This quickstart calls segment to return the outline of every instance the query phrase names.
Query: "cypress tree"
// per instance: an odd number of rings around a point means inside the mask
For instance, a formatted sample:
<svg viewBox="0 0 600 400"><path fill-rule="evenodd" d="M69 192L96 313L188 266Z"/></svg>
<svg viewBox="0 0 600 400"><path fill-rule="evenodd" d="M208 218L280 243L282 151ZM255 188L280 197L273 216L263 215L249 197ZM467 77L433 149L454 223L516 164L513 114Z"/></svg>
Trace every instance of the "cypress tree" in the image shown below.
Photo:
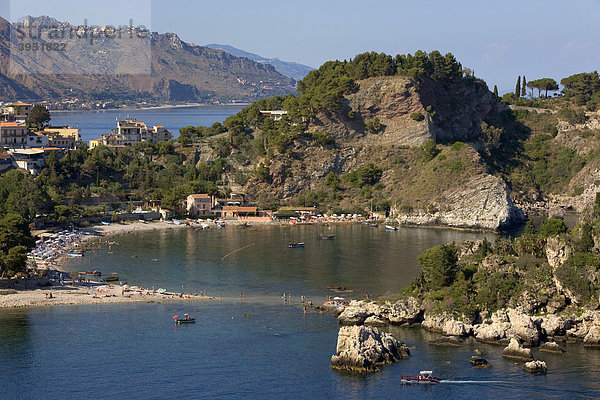
<svg viewBox="0 0 600 400"><path fill-rule="evenodd" d="M524 74L523 79L523 80L521 88L521 97L526 97L526 84L527 82Z"/></svg>
<svg viewBox="0 0 600 400"><path fill-rule="evenodd" d="M496 85L494 85L493 93L497 99L499 97L498 94L498 90Z"/></svg>
<svg viewBox="0 0 600 400"><path fill-rule="evenodd" d="M521 78L519 75L516 85L515 92L515 96L518 97L520 96L521 90Z"/></svg>

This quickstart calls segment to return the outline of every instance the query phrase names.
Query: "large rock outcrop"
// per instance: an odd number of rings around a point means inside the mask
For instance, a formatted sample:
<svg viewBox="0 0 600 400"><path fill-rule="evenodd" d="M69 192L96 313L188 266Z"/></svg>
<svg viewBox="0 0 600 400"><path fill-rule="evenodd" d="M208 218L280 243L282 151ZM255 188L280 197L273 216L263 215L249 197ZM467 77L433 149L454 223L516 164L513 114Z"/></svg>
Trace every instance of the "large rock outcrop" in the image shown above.
<svg viewBox="0 0 600 400"><path fill-rule="evenodd" d="M505 182L499 178L488 174L481 174L471 178L468 182L463 182L460 188L446 192L444 196L451 210L439 210L433 213L422 211L404 213L400 210L392 210L392 213L398 214L397 222L404 225L427 226L444 226L470 229L493 230L511 230L522 224L525 218L521 210L514 205L509 194L509 189Z"/></svg>
<svg viewBox="0 0 600 400"><path fill-rule="evenodd" d="M520 342L512 337L508 346L503 350L502 355L503 357L524 360L533 360L533 355L531 354L531 350L527 348L523 348Z"/></svg>
<svg viewBox="0 0 600 400"><path fill-rule="evenodd" d="M336 353L331 359L331 367L335 369L349 370L360 372L370 372L377 371L383 365L393 363L410 356L410 352L406 345L391 335L380 331L376 328L363 326L343 326L339 329Z"/></svg>
<svg viewBox="0 0 600 400"><path fill-rule="evenodd" d="M423 313L421 306L421 301L412 296L392 303L388 302L381 304L369 301L353 301L347 306L345 306L338 318L341 325L359 325L363 324L370 325L390 324L399 325L421 322Z"/></svg>
<svg viewBox="0 0 600 400"><path fill-rule="evenodd" d="M450 315L443 313L445 314L425 314L422 326L433 331L441 332L445 335L452 336L469 336L472 332L472 326L456 320Z"/></svg>

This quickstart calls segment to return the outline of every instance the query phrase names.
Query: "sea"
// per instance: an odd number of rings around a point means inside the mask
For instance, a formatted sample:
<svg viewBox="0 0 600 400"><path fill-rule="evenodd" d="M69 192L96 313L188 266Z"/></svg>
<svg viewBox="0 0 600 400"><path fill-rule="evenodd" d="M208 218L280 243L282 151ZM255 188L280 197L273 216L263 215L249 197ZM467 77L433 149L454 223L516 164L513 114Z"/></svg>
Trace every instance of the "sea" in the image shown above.
<svg viewBox="0 0 600 400"><path fill-rule="evenodd" d="M522 370L522 365L501 357L502 347L467 339L462 347L438 347L427 343L440 335L417 328L383 327L408 345L412 356L368 375L332 371L329 360L336 350L338 321L330 312L304 311L301 297L319 304L334 296L349 299L393 295L408 285L419 272L417 256L431 246L455 241L497 238L492 234L443 229L401 228L396 232L360 224L300 225L296 226L229 226L202 230L189 228L157 230L118 235L64 265L69 272L97 268L107 275L116 271L122 281L141 287L198 293L203 290L211 300L192 302L159 302L0 309L0 399L163 399L180 398L203 399L463 399L600 398L600 350L583 348L580 344L566 344L563 356L533 351L535 357L548 363L548 374L532 376ZM401 385L401 376L415 374L422 370L431 370L443 381L435 385ZM197 115L183 125L209 124L224 117L221 107L213 117L199 115L207 111L175 110L170 112ZM81 127L99 123L102 115L108 124L115 119L110 114L78 114ZM468 361L477 348L492 366L485 369L474 369ZM196 317L196 324L176 327L172 318L185 312ZM305 248L288 248L288 242L306 242ZM335 235L334 240L317 240L319 234ZM149 115L137 118L150 121Z"/></svg>
<svg viewBox="0 0 600 400"><path fill-rule="evenodd" d="M109 134L112 128L116 128L116 121L132 118L145 123L149 127L156 125L161 125L172 132L174 138L178 137L180 128L188 126L209 126L216 122L223 122L226 118L239 112L244 107L240 105L207 105L203 106L183 106L146 109L131 109L88 111L52 111L50 125L55 126L62 126L69 125L80 130L81 140L87 143L92 139L98 138L103 134Z"/></svg>

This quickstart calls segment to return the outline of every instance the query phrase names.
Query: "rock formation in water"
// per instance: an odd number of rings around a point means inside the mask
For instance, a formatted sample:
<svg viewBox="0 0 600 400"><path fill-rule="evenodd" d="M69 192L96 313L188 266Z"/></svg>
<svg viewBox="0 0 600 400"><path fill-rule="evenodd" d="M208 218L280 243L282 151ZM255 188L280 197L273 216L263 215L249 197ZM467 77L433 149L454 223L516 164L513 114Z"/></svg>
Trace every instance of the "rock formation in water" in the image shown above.
<svg viewBox="0 0 600 400"><path fill-rule="evenodd" d="M511 338L508 346L503 349L502 355L503 357L524 360L533 360L533 355L531 354L531 350L527 348L523 348L520 342L516 338Z"/></svg>
<svg viewBox="0 0 600 400"><path fill-rule="evenodd" d="M331 357L331 367L335 369L349 370L360 372L371 372L379 370L379 366L399 361L399 360L410 356L410 352L406 345L391 335L380 331L376 328L361 326L343 326L339 329L336 354Z"/></svg>
<svg viewBox="0 0 600 400"><path fill-rule="evenodd" d="M539 349L540 352L546 352L550 353L563 354L565 351L560 345L555 342L546 342L541 345Z"/></svg>
<svg viewBox="0 0 600 400"><path fill-rule="evenodd" d="M545 361L535 360L527 362L523 365L523 369L527 372L532 373L546 373L547 371L547 367Z"/></svg>

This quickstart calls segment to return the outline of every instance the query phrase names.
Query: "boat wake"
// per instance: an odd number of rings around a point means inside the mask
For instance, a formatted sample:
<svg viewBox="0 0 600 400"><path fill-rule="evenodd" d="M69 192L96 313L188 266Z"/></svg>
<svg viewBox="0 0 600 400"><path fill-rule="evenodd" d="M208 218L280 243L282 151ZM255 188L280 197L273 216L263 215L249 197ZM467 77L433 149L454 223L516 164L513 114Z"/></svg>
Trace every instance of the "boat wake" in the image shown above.
<svg viewBox="0 0 600 400"><path fill-rule="evenodd" d="M504 381L490 381L470 380L440 380L440 383L446 383L467 384L479 384L498 383L504 383Z"/></svg>

